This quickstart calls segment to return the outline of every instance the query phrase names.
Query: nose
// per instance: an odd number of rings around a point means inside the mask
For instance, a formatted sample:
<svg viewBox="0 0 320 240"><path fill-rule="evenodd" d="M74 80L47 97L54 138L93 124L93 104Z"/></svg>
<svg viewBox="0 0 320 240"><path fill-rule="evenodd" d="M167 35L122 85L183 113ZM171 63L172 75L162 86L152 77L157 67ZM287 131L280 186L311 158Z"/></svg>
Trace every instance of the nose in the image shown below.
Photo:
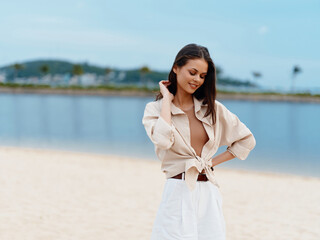
<svg viewBox="0 0 320 240"><path fill-rule="evenodd" d="M197 75L194 76L194 81L199 82L199 76Z"/></svg>

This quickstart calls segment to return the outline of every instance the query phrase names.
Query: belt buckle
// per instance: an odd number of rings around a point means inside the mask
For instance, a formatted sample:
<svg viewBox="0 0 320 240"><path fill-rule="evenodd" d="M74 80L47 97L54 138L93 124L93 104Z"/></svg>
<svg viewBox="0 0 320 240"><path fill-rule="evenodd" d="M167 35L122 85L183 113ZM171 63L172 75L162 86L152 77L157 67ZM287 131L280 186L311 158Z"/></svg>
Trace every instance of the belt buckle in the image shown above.
<svg viewBox="0 0 320 240"><path fill-rule="evenodd" d="M199 173L197 179L197 181L208 181L208 176L207 178L206 173Z"/></svg>

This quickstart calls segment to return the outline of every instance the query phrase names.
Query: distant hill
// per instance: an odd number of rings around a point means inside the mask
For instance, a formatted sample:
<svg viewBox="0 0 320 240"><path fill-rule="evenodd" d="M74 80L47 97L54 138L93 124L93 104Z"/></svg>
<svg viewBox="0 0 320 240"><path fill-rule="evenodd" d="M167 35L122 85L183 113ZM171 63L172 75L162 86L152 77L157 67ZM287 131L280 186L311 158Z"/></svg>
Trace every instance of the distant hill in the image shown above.
<svg viewBox="0 0 320 240"><path fill-rule="evenodd" d="M40 67L44 65L48 66L49 70L49 73L53 75L57 74L61 74L72 73L72 69L75 64L67 61L53 60L37 60L35 61L30 61L21 63L19 63L23 65L23 69L19 70L17 77L28 77L41 76L42 74L40 70ZM101 75L105 74L105 69L101 67L94 66L90 66L90 65L86 63L82 63L81 66L86 73L96 73L97 75ZM13 78L14 74L14 68L10 65L8 66L0 67L0 71L5 71L7 75L8 80L9 79Z"/></svg>
<svg viewBox="0 0 320 240"><path fill-rule="evenodd" d="M102 67L91 65L87 63L72 63L67 61L55 60L37 60L33 61L28 61L20 63L24 67L16 72L12 65L0 67L0 71L5 73L6 77L9 81L16 77L24 78L37 77L41 77L44 73L40 70L42 66L47 66L49 74L53 75L60 74L68 74L72 75L73 68L75 64L80 65L84 73L90 73L95 74L99 76L106 75L107 71L107 67ZM142 75L140 68L129 70L113 69L109 68L109 73L111 72L115 82L133 84L141 84L141 81L154 83L158 83L160 80L167 79L169 72L153 71L147 72ZM222 85L241 86L252 86L253 84L248 81L243 81L235 79L229 78L224 78L218 75L218 84Z"/></svg>

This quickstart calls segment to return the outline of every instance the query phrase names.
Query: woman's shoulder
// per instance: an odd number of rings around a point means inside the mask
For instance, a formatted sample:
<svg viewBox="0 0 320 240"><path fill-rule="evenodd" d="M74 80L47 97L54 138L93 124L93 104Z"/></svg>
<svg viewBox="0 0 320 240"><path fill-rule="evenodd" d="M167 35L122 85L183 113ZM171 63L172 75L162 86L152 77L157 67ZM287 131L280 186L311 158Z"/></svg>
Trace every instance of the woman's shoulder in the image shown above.
<svg viewBox="0 0 320 240"><path fill-rule="evenodd" d="M222 111L226 109L225 105L220 102L221 101L215 100L215 107L217 111Z"/></svg>
<svg viewBox="0 0 320 240"><path fill-rule="evenodd" d="M147 104L145 105L152 106L157 106L161 104L162 100L162 97L161 99L155 100L154 100L147 102Z"/></svg>
<svg viewBox="0 0 320 240"><path fill-rule="evenodd" d="M161 103L162 99L158 99L160 100L153 100L147 103L145 107L145 109L148 109L154 111L159 111L161 109L160 105L161 107Z"/></svg>
<svg viewBox="0 0 320 240"><path fill-rule="evenodd" d="M224 104L217 100L215 100L215 106L216 114L220 117L218 118L228 117L232 117L230 116L234 117L234 113L231 112Z"/></svg>

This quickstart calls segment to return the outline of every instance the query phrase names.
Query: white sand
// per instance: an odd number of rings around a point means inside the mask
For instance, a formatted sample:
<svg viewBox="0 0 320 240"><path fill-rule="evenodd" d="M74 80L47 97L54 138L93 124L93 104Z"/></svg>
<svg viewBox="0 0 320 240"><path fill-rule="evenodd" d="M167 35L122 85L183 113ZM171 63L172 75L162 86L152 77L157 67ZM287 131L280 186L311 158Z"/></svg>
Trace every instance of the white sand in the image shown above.
<svg viewBox="0 0 320 240"><path fill-rule="evenodd" d="M149 239L154 219L160 202L165 180L164 174L160 170L160 162L132 159L122 157L52 151L5 147L0 147L0 240L7 240L21 239L26 240L74 239L79 240L116 240L121 239L140 240ZM277 174L263 174L255 172L230 170L216 167L216 174L223 197L223 205L227 228L227 240L296 240L320 239L320 179Z"/></svg>

